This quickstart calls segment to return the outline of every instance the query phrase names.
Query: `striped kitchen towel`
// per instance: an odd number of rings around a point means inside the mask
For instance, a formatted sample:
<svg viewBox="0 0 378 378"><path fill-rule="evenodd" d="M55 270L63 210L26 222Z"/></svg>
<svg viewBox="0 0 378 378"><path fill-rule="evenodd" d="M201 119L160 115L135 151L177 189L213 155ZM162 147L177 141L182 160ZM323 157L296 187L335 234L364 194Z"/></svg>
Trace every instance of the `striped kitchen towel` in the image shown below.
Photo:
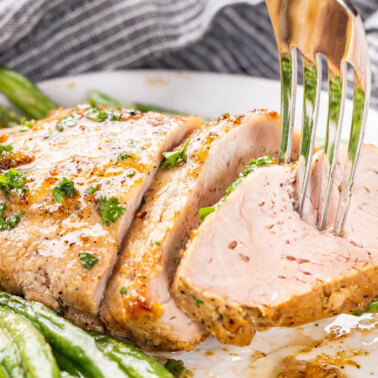
<svg viewBox="0 0 378 378"><path fill-rule="evenodd" d="M265 3L258 0L241 1L233 0L50 0L0 0L0 64L13 68L36 80L97 70L111 70L123 68L166 68L241 73L256 76L279 79L279 73L276 46ZM363 17L367 33L373 74L372 106L378 109L378 0L355 0L351 1Z"/></svg>

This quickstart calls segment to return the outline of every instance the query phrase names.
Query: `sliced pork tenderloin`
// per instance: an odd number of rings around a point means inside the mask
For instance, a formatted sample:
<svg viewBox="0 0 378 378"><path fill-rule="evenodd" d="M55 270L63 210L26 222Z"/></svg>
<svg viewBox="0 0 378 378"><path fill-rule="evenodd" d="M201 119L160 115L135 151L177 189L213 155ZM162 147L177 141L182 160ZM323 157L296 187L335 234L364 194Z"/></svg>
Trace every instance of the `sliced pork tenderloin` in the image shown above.
<svg viewBox="0 0 378 378"><path fill-rule="evenodd" d="M378 188L378 175L375 169L378 165L378 149L364 145L344 237L337 237L326 231L320 231L310 223L300 219L294 205L297 201L296 182L296 165L282 166L273 165L254 170L204 222L192 236L176 273L172 289L177 305L195 319L201 320L208 330L222 342L240 345L249 345L256 328L271 326L293 326L342 313L351 313L364 308L368 302L378 295L378 245L377 241L378 217L374 211ZM314 174L320 171L314 167Z"/></svg>
<svg viewBox="0 0 378 378"><path fill-rule="evenodd" d="M145 203L141 208L125 240L124 245L112 277L107 287L101 310L101 318L111 332L116 335L129 337L140 345L147 345L172 350L191 349L198 344L203 335L203 326L198 322L194 321L179 310L169 293L170 283L179 261L179 250L185 246L191 230L199 225L201 220L198 214L199 208L213 204L222 196L226 188L237 176L251 158L264 154L278 155L280 128L278 114L258 111L237 117L224 116L217 121L210 123L192 134L186 150L186 163L171 169L160 169L145 197ZM294 144L298 147L298 134ZM184 149L184 144L177 149Z"/></svg>
<svg viewBox="0 0 378 378"><path fill-rule="evenodd" d="M0 286L7 291L24 295L28 299L40 301L54 309L66 310L97 314L107 281L117 257L118 247L135 214L136 210L160 163L163 152L177 145L188 133L201 126L201 120L197 117L166 116L161 114L111 110L84 105L74 109L55 111L49 118L7 131L0 131L0 143L11 145L13 150L4 162L8 164L7 168L17 166L18 171L26 170L25 193L20 194L13 190L8 194L3 186L0 192L0 201L8 206L3 215L4 219L19 211L25 212L20 218L20 223L12 229L0 231ZM21 155L29 158L18 164L15 158Z"/></svg>
<svg viewBox="0 0 378 378"><path fill-rule="evenodd" d="M356 246L368 248L378 248L378 232L372 232L371 224L376 224L378 215L378 201L376 201L378 193L378 188L377 147L370 145L364 145L360 157L353 188L353 199L350 204L350 214L346 219L343 231L343 237ZM323 159L324 153L321 149L317 154L313 166L313 172L310 184L311 201L307 201L306 206L305 219L312 224L315 220L319 203L320 189L322 180ZM332 229L335 221L341 186L343 177L345 161L348 145L340 145L340 158L336 169L329 210L327 228Z"/></svg>

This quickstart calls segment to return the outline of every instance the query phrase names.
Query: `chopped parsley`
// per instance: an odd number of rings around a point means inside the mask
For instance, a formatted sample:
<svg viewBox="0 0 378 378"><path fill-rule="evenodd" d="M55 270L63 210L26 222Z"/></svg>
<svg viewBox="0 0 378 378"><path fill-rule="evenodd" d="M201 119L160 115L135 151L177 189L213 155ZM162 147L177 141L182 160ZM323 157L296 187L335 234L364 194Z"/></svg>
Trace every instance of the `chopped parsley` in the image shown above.
<svg viewBox="0 0 378 378"><path fill-rule="evenodd" d="M26 121L26 118L22 118L21 120L21 124L22 126L20 130L20 132L24 132L28 131L34 126L34 122L30 121Z"/></svg>
<svg viewBox="0 0 378 378"><path fill-rule="evenodd" d="M111 121L119 121L121 117L121 113L111 110L101 110L97 108L96 101L91 100L90 103L91 107L87 110L85 111L84 115L89 119L96 122L103 122L108 120Z"/></svg>
<svg viewBox="0 0 378 378"><path fill-rule="evenodd" d="M131 178L135 176L136 173L135 170L131 170L127 173L127 177Z"/></svg>
<svg viewBox="0 0 378 378"><path fill-rule="evenodd" d="M156 245L160 245L160 241L158 240L154 241L151 241L150 244L151 246Z"/></svg>
<svg viewBox="0 0 378 378"><path fill-rule="evenodd" d="M195 304L198 309L203 302L201 299L195 298Z"/></svg>
<svg viewBox="0 0 378 378"><path fill-rule="evenodd" d="M102 218L103 224L108 225L113 222L120 218L125 211L126 211L126 207L124 205L120 204L117 198L113 196L114 197L107 197L103 195L96 197L99 204L99 211Z"/></svg>
<svg viewBox="0 0 378 378"><path fill-rule="evenodd" d="M68 115L59 121L56 126L56 130L60 132L64 132L62 131L67 127L72 127L77 125L77 121L80 117L79 114L76 113L76 111L73 111L72 114Z"/></svg>
<svg viewBox="0 0 378 378"><path fill-rule="evenodd" d="M74 188L74 183L66 178L61 178L63 179L59 182L58 182L57 186L53 188L52 192L54 201L59 203L64 204L65 202L64 198L67 197L72 199L78 191Z"/></svg>
<svg viewBox="0 0 378 378"><path fill-rule="evenodd" d="M371 301L363 311L357 311L353 313L353 315L358 316L362 315L364 313L378 313L378 296L377 298Z"/></svg>
<svg viewBox="0 0 378 378"><path fill-rule="evenodd" d="M365 312L368 313L374 313L378 312L378 298L375 299L369 303L370 304L366 307Z"/></svg>
<svg viewBox="0 0 378 378"><path fill-rule="evenodd" d="M215 206L211 206L209 207L205 207L201 208L198 212L198 216L199 215L201 219L205 219L209 214L215 211Z"/></svg>
<svg viewBox="0 0 378 378"><path fill-rule="evenodd" d="M0 174L0 190L4 191L6 198L9 199L10 197L10 191L14 189L21 194L25 193L28 190L25 186L26 179L26 175L24 171L18 171L12 167L10 170L4 173Z"/></svg>
<svg viewBox="0 0 378 378"><path fill-rule="evenodd" d="M184 378L187 374L187 370L184 365L184 361L180 360L169 359L165 364L164 367L172 374L174 378Z"/></svg>
<svg viewBox="0 0 378 378"><path fill-rule="evenodd" d="M264 156L257 159L252 159L247 167L244 171L240 173L236 181L233 182L226 190L225 196L224 196L213 206L201 208L198 213L201 219L203 220L210 214L216 210L220 205L244 180L250 173L259 167L269 165L276 164L275 159L270 156Z"/></svg>
<svg viewBox="0 0 378 378"><path fill-rule="evenodd" d="M8 208L7 207L5 203L0 203L0 231L3 231L13 229L19 223L20 219L20 218L24 213L23 211L19 212L18 212L7 218L4 218L3 215L4 211Z"/></svg>
<svg viewBox="0 0 378 378"><path fill-rule="evenodd" d="M80 260L82 265L85 269L89 269L89 270L93 268L99 260L99 259L94 256L90 253L80 253Z"/></svg>
<svg viewBox="0 0 378 378"><path fill-rule="evenodd" d="M132 156L128 154L124 153L120 153L118 154L114 154L111 160L112 160L112 161L115 165L118 164L119 160L119 157L122 161L126 161L125 160L130 158L131 160L132 158Z"/></svg>
<svg viewBox="0 0 378 378"><path fill-rule="evenodd" d="M127 293L127 287L122 287L119 292L120 292L121 295L123 295Z"/></svg>
<svg viewBox="0 0 378 378"><path fill-rule="evenodd" d="M13 151L13 147L11 145L5 144L0 144L0 154L4 153L5 152L11 152Z"/></svg>
<svg viewBox="0 0 378 378"><path fill-rule="evenodd" d="M186 155L186 150L191 139L187 139L182 149L175 151L167 152L163 153L164 160L161 167L169 169L180 165L184 163L186 163L186 158L185 153Z"/></svg>
<svg viewBox="0 0 378 378"><path fill-rule="evenodd" d="M141 145L140 147L139 143L132 139L127 139L128 146L133 150L138 153L141 151Z"/></svg>
<svg viewBox="0 0 378 378"><path fill-rule="evenodd" d="M89 189L89 193L92 194L96 193L97 192L99 188L98 185L91 185Z"/></svg>

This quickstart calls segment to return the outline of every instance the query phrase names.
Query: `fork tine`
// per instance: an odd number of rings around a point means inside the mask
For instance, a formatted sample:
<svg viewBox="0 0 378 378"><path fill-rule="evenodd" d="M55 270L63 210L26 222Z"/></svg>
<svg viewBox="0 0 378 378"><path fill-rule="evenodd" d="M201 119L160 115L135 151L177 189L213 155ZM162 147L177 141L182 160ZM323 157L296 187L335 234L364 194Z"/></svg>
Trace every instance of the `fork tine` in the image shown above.
<svg viewBox="0 0 378 378"><path fill-rule="evenodd" d="M360 153L361 148L365 131L368 107L369 107L370 93L370 67L366 71L366 82L362 86L354 70L354 88L353 109L352 122L349 141L347 160L344 171L342 186L336 217L334 228L334 233L339 236L342 232L347 212L349 208L356 167Z"/></svg>
<svg viewBox="0 0 378 378"><path fill-rule="evenodd" d="M301 141L298 165L298 170L299 194L299 213L302 218L304 204L308 187L311 168L311 164L314 147L319 108L322 74L322 64L320 55L317 53L315 65L304 57L303 58L303 80L304 84L303 107Z"/></svg>
<svg viewBox="0 0 378 378"><path fill-rule="evenodd" d="M342 61L341 68L341 77L333 72L329 68L329 100L328 109L327 128L325 144L324 148L325 154L323 161L323 170L320 194L319 199L318 218L317 220L319 229L322 230L326 228L329 208L329 204L337 161L338 155L338 151L340 143L345 102L347 91L347 84L346 80L347 74L347 63Z"/></svg>
<svg viewBox="0 0 378 378"><path fill-rule="evenodd" d="M292 47L291 56L288 52L282 53L281 58L281 129L280 144L279 163L283 162L287 163L291 162L292 139L294 125L296 101L297 77L297 50Z"/></svg>

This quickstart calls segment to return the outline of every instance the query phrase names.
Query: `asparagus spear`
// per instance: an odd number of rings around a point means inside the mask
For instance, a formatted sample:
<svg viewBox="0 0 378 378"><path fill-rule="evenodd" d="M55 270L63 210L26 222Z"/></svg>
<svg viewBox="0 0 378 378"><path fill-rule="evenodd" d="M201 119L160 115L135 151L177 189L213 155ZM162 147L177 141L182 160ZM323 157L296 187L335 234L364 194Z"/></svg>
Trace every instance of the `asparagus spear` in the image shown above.
<svg viewBox="0 0 378 378"><path fill-rule="evenodd" d="M123 107L124 108L138 110L142 112L146 112L151 111L158 112L166 114L175 114L188 115L188 113L180 112L162 107L154 105L141 103L122 104L117 100L105 94L98 91L93 91L90 95L87 101L89 102L93 101L97 104L105 106L110 108L114 108L119 109Z"/></svg>
<svg viewBox="0 0 378 378"><path fill-rule="evenodd" d="M172 374L156 361L142 352L136 347L129 343L120 340L110 336L94 332L90 332L94 338L99 349L103 351L103 353L118 363L119 365L127 375L133 378L173 378Z"/></svg>
<svg viewBox="0 0 378 378"><path fill-rule="evenodd" d="M142 112L146 112L150 111L173 115L179 114L182 115L188 115L188 113L184 112L179 112L175 110L169 109L162 107L150 104L148 104L136 102L129 105L128 107Z"/></svg>
<svg viewBox="0 0 378 378"><path fill-rule="evenodd" d="M56 378L60 377L60 372L51 350L44 337L27 321L13 312L5 308L0 308L0 323L2 328L6 329L9 334L12 338L18 349L21 357L23 367L26 373L27 377L34 378L47 377Z"/></svg>
<svg viewBox="0 0 378 378"><path fill-rule="evenodd" d="M8 375L6 371L5 370L4 366L1 363L0 365L0 378L8 378Z"/></svg>
<svg viewBox="0 0 378 378"><path fill-rule="evenodd" d="M3 369L9 377L13 378L24 377L24 372L21 366L21 359L18 351L12 339L9 335L4 328L0 328L0 364L3 368Z"/></svg>
<svg viewBox="0 0 378 378"><path fill-rule="evenodd" d="M117 109L124 107L119 101L101 92L97 91L93 91L90 95L88 99L88 103L93 103L107 107Z"/></svg>
<svg viewBox="0 0 378 378"><path fill-rule="evenodd" d="M80 366L91 377L101 378L112 377L112 378L125 377L124 373L115 362L104 355L96 346L94 339L84 331L59 316L53 311L40 303L31 301L27 301L19 297L8 294L4 292L0 292L0 307L6 307L29 320L41 333L51 345L56 350Z"/></svg>
<svg viewBox="0 0 378 378"><path fill-rule="evenodd" d="M27 78L13 70L2 67L0 67L0 91L19 109L29 118L38 120L46 117L50 111L59 108L56 104L39 90L33 82Z"/></svg>
<svg viewBox="0 0 378 378"><path fill-rule="evenodd" d="M85 376L83 372L68 358L63 355L59 352L53 349L53 353L56 360L61 370L66 372L69 376L81 378L85 378Z"/></svg>
<svg viewBox="0 0 378 378"><path fill-rule="evenodd" d="M0 128L6 128L11 127L17 125L21 123L21 117L14 111L9 109L4 106L0 105Z"/></svg>

